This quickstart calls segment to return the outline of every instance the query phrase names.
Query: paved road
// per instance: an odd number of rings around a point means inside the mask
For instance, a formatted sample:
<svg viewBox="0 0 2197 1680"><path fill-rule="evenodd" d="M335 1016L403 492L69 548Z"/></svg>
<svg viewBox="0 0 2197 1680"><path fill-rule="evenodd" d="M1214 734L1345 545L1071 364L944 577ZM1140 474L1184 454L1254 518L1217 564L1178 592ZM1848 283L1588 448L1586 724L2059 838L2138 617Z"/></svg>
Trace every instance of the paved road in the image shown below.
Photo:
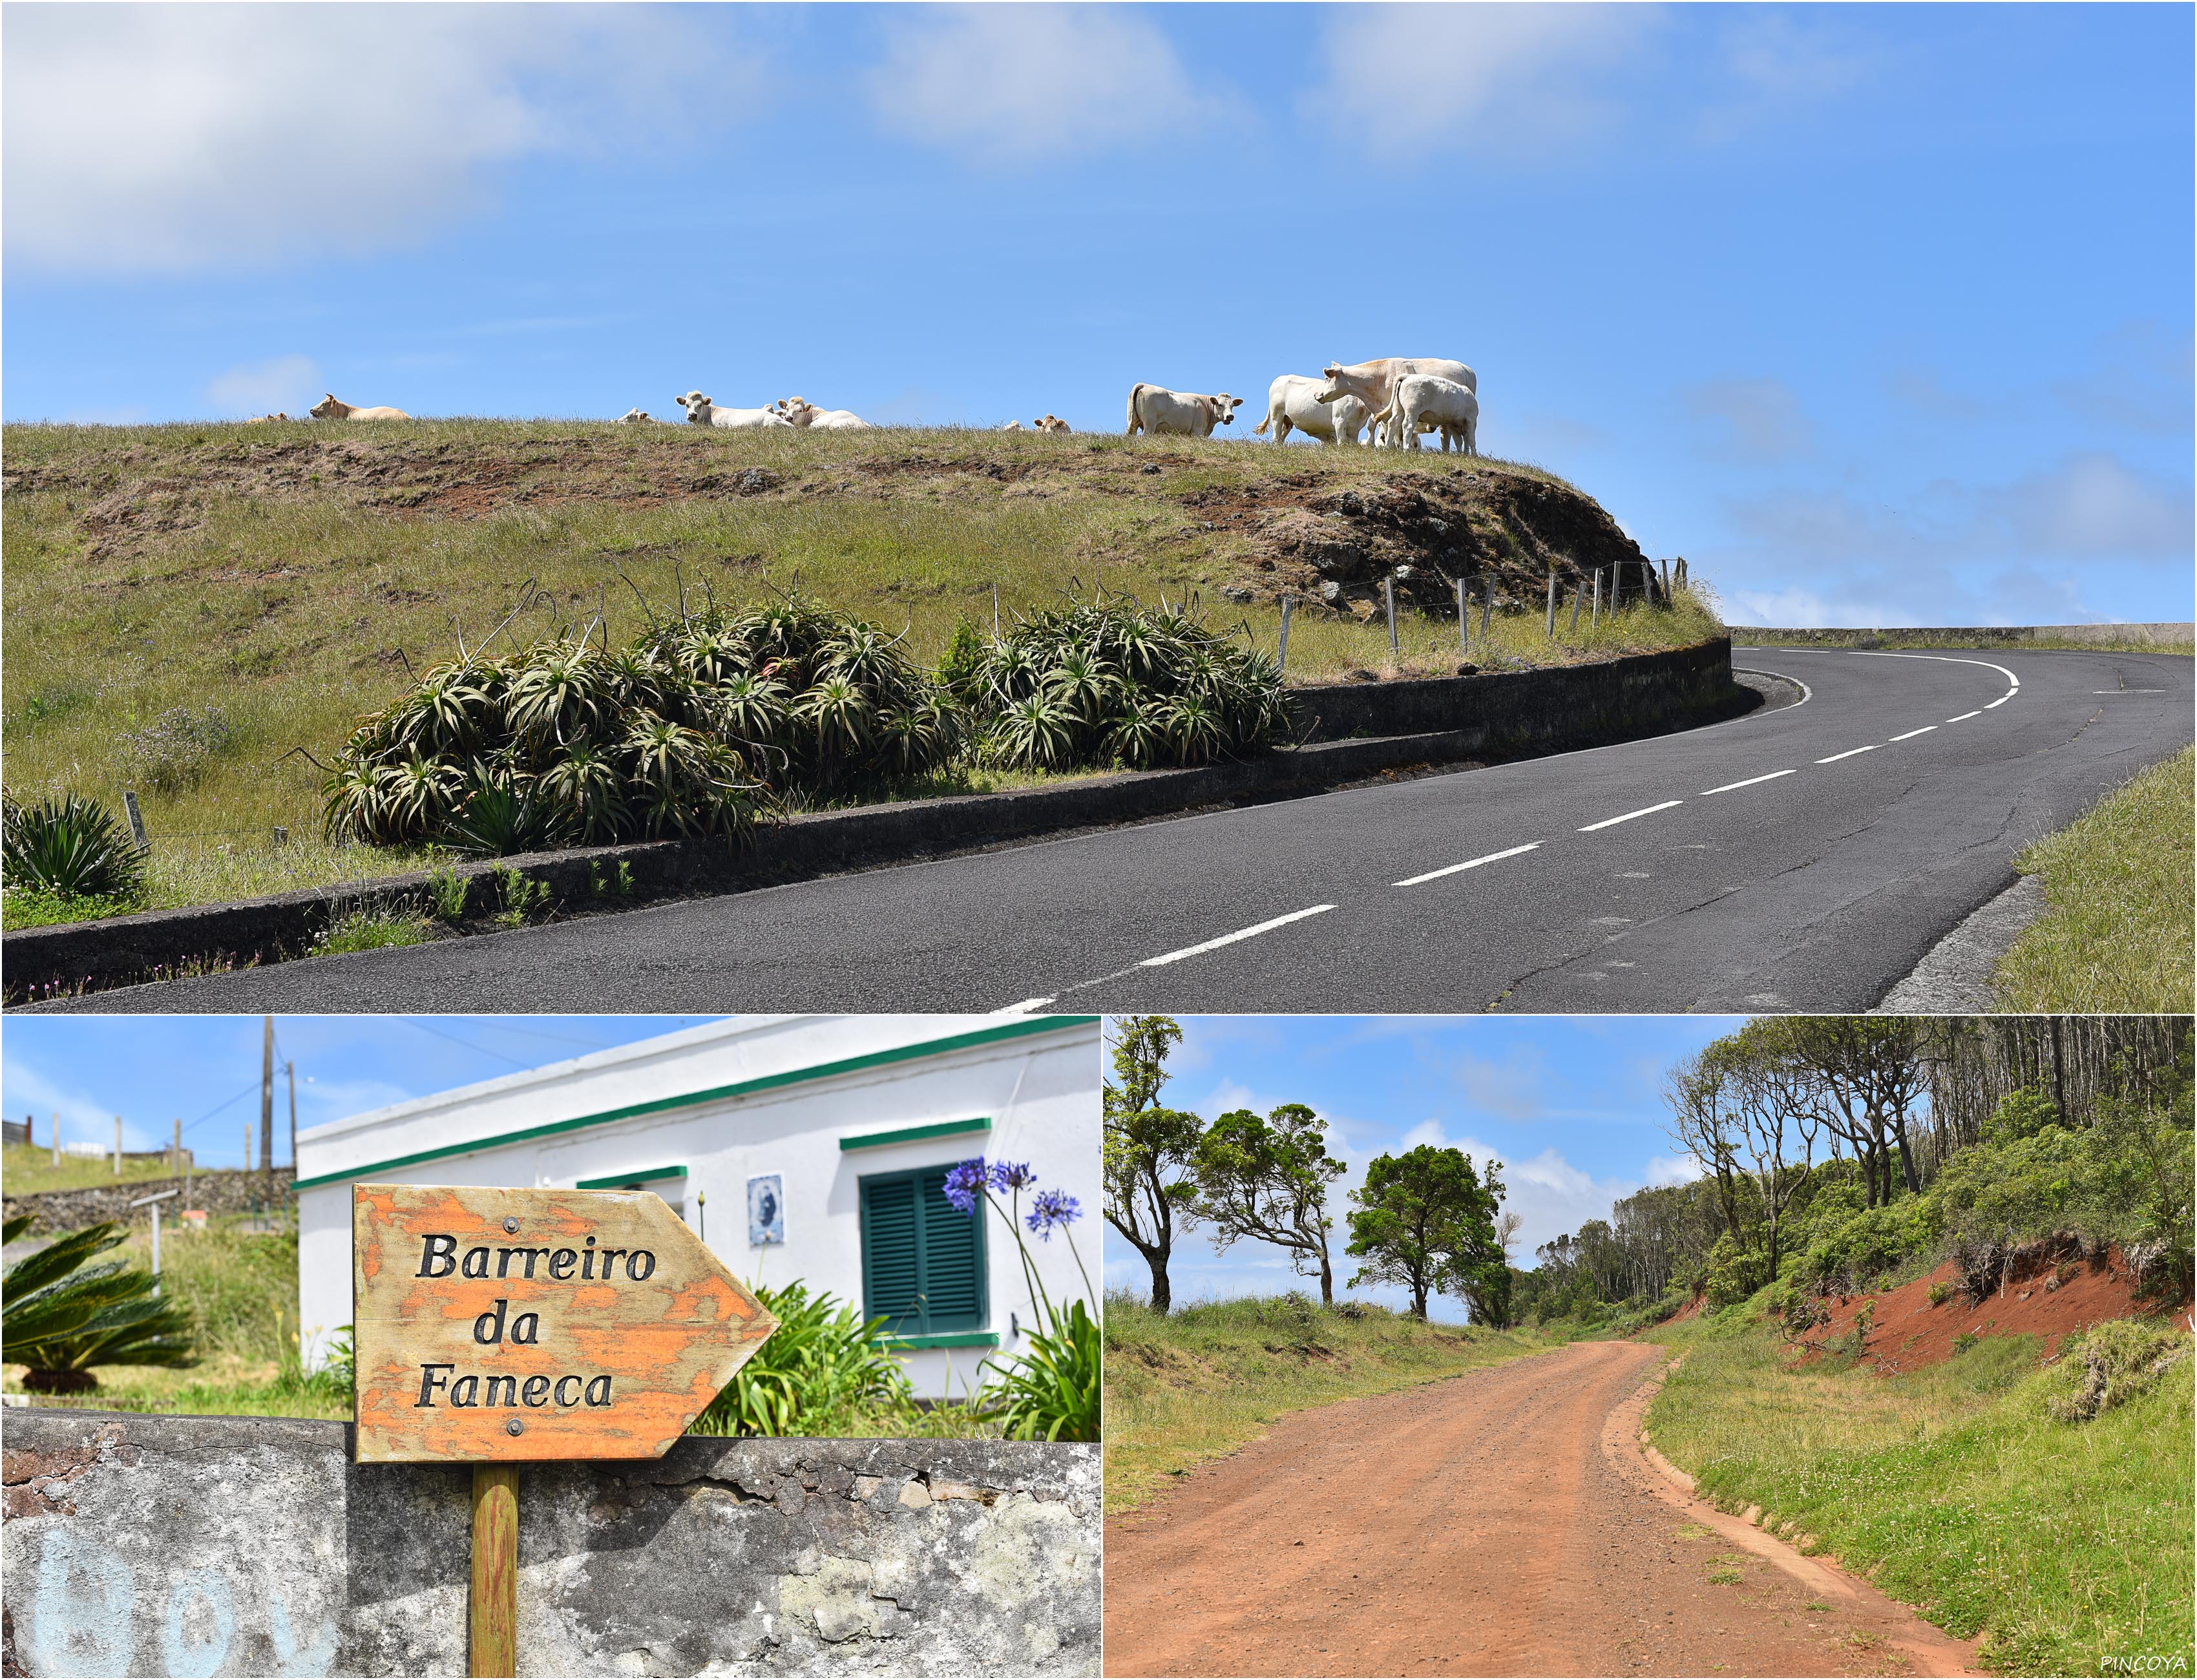
<svg viewBox="0 0 2197 1680"><path fill-rule="evenodd" d="M1108 1675L1844 1675L1972 1672L1973 1652L1864 1584L1690 1499L1646 1463L1636 1430L1662 1349L1637 1343L1581 1343L1404 1392L1290 1414L1249 1447L1195 1470L1162 1501L1106 1526L1104 1651Z"/></svg>
<svg viewBox="0 0 2197 1680"><path fill-rule="evenodd" d="M1873 1006L1947 930L2012 881L2011 856L2193 736L2192 661L2174 656L2061 652L1904 654L1765 648L1736 651L1736 664L1794 677L1809 691L1802 704L1656 739L467 940L369 953L96 994L78 1006L116 1011L997 1011L1021 1005L1068 1010L1516 1011L1846 1011Z"/></svg>

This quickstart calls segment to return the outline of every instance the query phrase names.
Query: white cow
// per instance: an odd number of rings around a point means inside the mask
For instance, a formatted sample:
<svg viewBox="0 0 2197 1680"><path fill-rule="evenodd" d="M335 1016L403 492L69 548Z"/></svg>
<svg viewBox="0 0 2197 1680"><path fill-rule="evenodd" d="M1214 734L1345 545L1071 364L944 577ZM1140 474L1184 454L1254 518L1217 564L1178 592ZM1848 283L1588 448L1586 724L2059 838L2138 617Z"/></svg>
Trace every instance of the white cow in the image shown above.
<svg viewBox="0 0 2197 1680"><path fill-rule="evenodd" d="M308 412L316 419L360 420L400 420L411 418L404 411L390 406L355 406L342 402L331 393L328 393L322 403L315 406Z"/></svg>
<svg viewBox="0 0 2197 1680"><path fill-rule="evenodd" d="M709 397L696 390L675 399L686 411L688 423L728 429L765 429L787 426L791 422L770 408L736 409L716 407Z"/></svg>
<svg viewBox="0 0 2197 1680"><path fill-rule="evenodd" d="M1440 430L1445 451L1461 446L1464 454L1476 455L1476 428L1480 413L1476 393L1458 382L1430 375L1406 374L1395 382L1394 407L1388 420L1388 437L1405 440L1401 446L1417 449L1421 433Z"/></svg>
<svg viewBox="0 0 2197 1680"><path fill-rule="evenodd" d="M636 407L630 409L618 419L617 423L627 425L654 424L652 416Z"/></svg>
<svg viewBox="0 0 2197 1680"><path fill-rule="evenodd" d="M1033 422L1034 429L1040 432L1056 435L1067 435L1071 430L1069 423L1049 413Z"/></svg>
<svg viewBox="0 0 2197 1680"><path fill-rule="evenodd" d="M1172 434L1208 438L1216 425L1232 425L1235 411L1243 399L1224 393L1208 395L1182 393L1141 382L1133 387L1127 401L1126 436Z"/></svg>
<svg viewBox="0 0 2197 1680"><path fill-rule="evenodd" d="M1331 402L1341 393L1354 396L1365 403L1376 425L1386 420L1393 403L1394 381L1409 374L1429 375L1452 380L1477 394L1476 375L1469 367L1459 362L1433 358L1385 358L1357 364L1330 363L1323 371L1327 382L1319 399ZM1400 435L1393 428L1386 428L1386 442L1400 446Z"/></svg>
<svg viewBox="0 0 2197 1680"><path fill-rule="evenodd" d="M805 398L797 396L774 405L775 410L791 425L802 429L824 431L870 429L869 424L847 410L823 410L808 403Z"/></svg>
<svg viewBox="0 0 2197 1680"><path fill-rule="evenodd" d="M994 428L999 431L1007 432L1017 432L1023 429L1022 422L1017 420L1006 422Z"/></svg>
<svg viewBox="0 0 2197 1680"><path fill-rule="evenodd" d="M274 422L287 422L290 418L286 412L278 412L250 418L246 424L260 424Z"/></svg>
<svg viewBox="0 0 2197 1680"><path fill-rule="evenodd" d="M1363 401L1348 394L1325 403L1317 395L1324 381L1309 376L1283 375L1271 383L1267 414L1254 430L1254 435L1267 436L1270 427L1276 442L1285 441L1292 430L1300 430L1326 443L1358 443L1371 417Z"/></svg>

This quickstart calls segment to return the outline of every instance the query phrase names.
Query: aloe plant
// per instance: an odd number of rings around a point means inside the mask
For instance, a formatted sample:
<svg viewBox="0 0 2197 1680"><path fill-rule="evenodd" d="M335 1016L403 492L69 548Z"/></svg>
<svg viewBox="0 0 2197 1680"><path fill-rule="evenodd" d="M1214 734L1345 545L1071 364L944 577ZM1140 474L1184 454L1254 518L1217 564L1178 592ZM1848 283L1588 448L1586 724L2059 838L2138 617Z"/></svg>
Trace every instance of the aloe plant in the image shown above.
<svg viewBox="0 0 2197 1680"><path fill-rule="evenodd" d="M145 877L144 856L123 826L99 800L66 793L26 808L0 795L0 867L6 886L32 889L64 897L103 897L130 901L142 895Z"/></svg>

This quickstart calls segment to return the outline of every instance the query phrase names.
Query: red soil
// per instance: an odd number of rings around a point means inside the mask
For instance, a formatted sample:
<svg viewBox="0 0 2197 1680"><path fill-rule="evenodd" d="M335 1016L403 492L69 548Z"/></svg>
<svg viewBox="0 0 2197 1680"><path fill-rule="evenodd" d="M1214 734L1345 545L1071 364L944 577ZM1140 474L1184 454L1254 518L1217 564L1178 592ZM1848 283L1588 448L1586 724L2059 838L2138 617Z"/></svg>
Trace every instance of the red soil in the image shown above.
<svg viewBox="0 0 2197 1680"><path fill-rule="evenodd" d="M1973 1303L1956 1286L1957 1270L1948 1261L1926 1277L1875 1295L1858 1295L1831 1302L1831 1323L1810 1334L1809 1341L1819 1347L1847 1335L1866 1302L1875 1301L1876 1317L1865 1346L1881 1375L1919 1369L1951 1358L1955 1338L1963 1335L2008 1336L2034 1333L2044 1338L2043 1355L2056 1356L2066 1336L2099 1323L2135 1314L2134 1279L2118 1248L2098 1264L2080 1260L2041 1270ZM1947 1291L1941 1305L1932 1306L1929 1291L1941 1283Z"/></svg>

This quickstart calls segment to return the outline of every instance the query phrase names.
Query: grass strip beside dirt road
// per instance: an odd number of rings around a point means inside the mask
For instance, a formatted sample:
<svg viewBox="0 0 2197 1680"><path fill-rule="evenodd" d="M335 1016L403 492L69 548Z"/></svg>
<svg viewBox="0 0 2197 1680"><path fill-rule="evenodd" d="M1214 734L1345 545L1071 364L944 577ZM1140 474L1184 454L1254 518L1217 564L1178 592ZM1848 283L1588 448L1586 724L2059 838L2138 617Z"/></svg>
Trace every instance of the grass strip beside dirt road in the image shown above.
<svg viewBox="0 0 2197 1680"><path fill-rule="evenodd" d="M1651 1334L1686 1354L1648 1411L1646 1427L1664 1456L1696 1478L1700 1495L1735 1513L1759 1503L1765 1526L1791 1530L1958 1637L1984 1636L1983 1655L1995 1671L2032 1674L2189 1674L2192 1670L2192 1386L2187 1355L2143 1394L2083 1424L2054 1422L2045 1403L2070 1382L2068 1369L2038 1370L2036 1336L1988 1337L1933 1367L1887 1377L1840 1358L1792 1369L1771 1330L1707 1318Z"/></svg>
<svg viewBox="0 0 2197 1680"><path fill-rule="evenodd" d="M2197 750L2188 749L2134 777L2072 825L2030 846L2015 861L2020 872L2041 877L2049 907L2019 937L2002 961L1997 978L2003 1007L2011 1011L2183 1013L2192 1008L2197 944Z"/></svg>
<svg viewBox="0 0 2197 1680"><path fill-rule="evenodd" d="M1281 1415L1312 1406L1400 1390L1557 1346L1534 1334L1420 1323L1404 1314L1354 1303L1327 1310L1301 1296L1250 1298L1187 1305L1162 1318L1136 1297L1113 1293L1104 1303L1105 1508L1113 1515L1146 1503L1171 1486L1175 1474L1255 1439Z"/></svg>

